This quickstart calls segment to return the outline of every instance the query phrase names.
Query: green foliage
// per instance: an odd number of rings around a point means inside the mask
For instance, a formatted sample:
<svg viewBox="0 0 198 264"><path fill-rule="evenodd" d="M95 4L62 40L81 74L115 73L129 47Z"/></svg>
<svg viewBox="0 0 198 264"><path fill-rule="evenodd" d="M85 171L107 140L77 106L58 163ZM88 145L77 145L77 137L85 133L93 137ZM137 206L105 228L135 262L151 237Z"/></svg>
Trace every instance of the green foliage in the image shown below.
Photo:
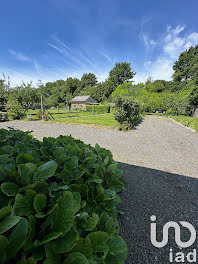
<svg viewBox="0 0 198 264"><path fill-rule="evenodd" d="M190 95L190 100L189 98L190 102L190 105L194 108L198 107L198 83L197 86L196 84L192 90L191 94Z"/></svg>
<svg viewBox="0 0 198 264"><path fill-rule="evenodd" d="M173 76L174 78L175 79L179 81L184 80L196 80L198 77L198 45L194 46L196 47L191 47L187 50L181 53L178 60L174 63L173 69L175 72Z"/></svg>
<svg viewBox="0 0 198 264"><path fill-rule="evenodd" d="M133 89L132 88L132 84L131 82L127 82L122 84L121 84L117 86L117 87L113 92L111 95L111 98L114 99L117 97L122 96L127 96L129 94L129 90Z"/></svg>
<svg viewBox="0 0 198 264"><path fill-rule="evenodd" d="M135 76L135 72L133 72L131 68L131 64L126 62L121 62L123 63L116 63L114 67L109 73L109 80L113 82L115 86L116 87L121 84L131 79Z"/></svg>
<svg viewBox="0 0 198 264"><path fill-rule="evenodd" d="M9 77L6 77L3 73L3 79L0 79L0 111L5 111L5 107L7 102L8 96L8 91L10 87L10 81Z"/></svg>
<svg viewBox="0 0 198 264"><path fill-rule="evenodd" d="M124 263L127 255L127 245L119 235L119 225L116 219L118 215L117 206L120 202L119 192L124 188L122 181L122 171L118 169L117 163L113 161L112 154L107 150L96 145L95 148L69 136L61 136L57 138L44 138L42 143L31 136L26 132L0 129L0 263L4 264L13 263L21 264L50 263L55 264L104 263Z"/></svg>
<svg viewBox="0 0 198 264"><path fill-rule="evenodd" d="M118 97L115 102L115 110L116 108L115 115L115 120L116 120L120 123L121 127L121 129L128 129L133 125L136 123L140 116L140 107L138 103L134 101L130 98L122 97Z"/></svg>
<svg viewBox="0 0 198 264"><path fill-rule="evenodd" d="M82 75L81 82L81 86L82 88L90 86L91 88L91 86L95 86L97 82L97 78L95 74L93 73L85 73Z"/></svg>
<svg viewBox="0 0 198 264"><path fill-rule="evenodd" d="M100 114L105 113L109 113L110 111L110 105L93 105L95 106L91 105L87 105L86 107L86 111L89 112L93 112L93 106L94 108L94 113L102 113Z"/></svg>
<svg viewBox="0 0 198 264"><path fill-rule="evenodd" d="M157 111L163 112L170 111L170 110L177 115L180 114L190 114L191 110L190 96L192 92L194 86L194 82L193 81L189 81L184 84L183 85L183 89L181 89L181 85L179 82L179 87L177 83L173 83L175 84L170 86L170 82L163 82L161 81L157 82L157 81L153 82L147 81L147 82L142 88L135 98L142 106L143 110L146 112L154 113ZM160 92L159 89L159 84L160 83L163 83L164 87Z"/></svg>
<svg viewBox="0 0 198 264"><path fill-rule="evenodd" d="M198 132L198 119L197 117L181 116L171 116L172 118L178 122L179 122L184 125L193 129L197 132Z"/></svg>
<svg viewBox="0 0 198 264"><path fill-rule="evenodd" d="M0 122L3 122L8 121L8 113L6 112L0 112Z"/></svg>
<svg viewBox="0 0 198 264"><path fill-rule="evenodd" d="M16 119L20 119L24 117L26 115L24 110L20 103L19 103L18 99L13 96L15 95L11 96L10 96L8 100L7 107L8 114L11 118L15 120Z"/></svg>

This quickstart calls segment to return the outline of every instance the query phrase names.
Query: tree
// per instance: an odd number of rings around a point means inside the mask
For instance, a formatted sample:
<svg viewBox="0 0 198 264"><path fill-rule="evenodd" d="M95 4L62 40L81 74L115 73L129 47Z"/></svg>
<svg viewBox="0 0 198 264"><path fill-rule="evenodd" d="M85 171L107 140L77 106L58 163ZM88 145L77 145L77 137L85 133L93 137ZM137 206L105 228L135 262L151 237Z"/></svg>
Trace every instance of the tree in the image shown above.
<svg viewBox="0 0 198 264"><path fill-rule="evenodd" d="M130 80L135 76L135 72L133 72L131 68L131 64L126 62L121 62L123 63L116 63L114 67L109 73L109 79L114 85L114 89L119 85L125 82Z"/></svg>
<svg viewBox="0 0 198 264"><path fill-rule="evenodd" d="M70 77L71 78L67 78L66 82L65 80L65 84L64 86L67 94L68 92L71 93L73 95L75 91L76 91L80 84L80 80L78 78L74 78Z"/></svg>
<svg viewBox="0 0 198 264"><path fill-rule="evenodd" d="M192 79L194 80L198 78L198 43L195 47L191 47L187 50L181 53L178 60L174 63L173 68L173 70L176 72L173 74L173 78L178 81L186 80L190 80Z"/></svg>
<svg viewBox="0 0 198 264"><path fill-rule="evenodd" d="M193 111L197 106L198 108L198 85L196 85L192 91L190 97L190 105L194 108Z"/></svg>
<svg viewBox="0 0 198 264"><path fill-rule="evenodd" d="M0 79L0 111L5 110L5 106L7 102L8 97L8 93L10 86L10 79L8 75L7 78L5 74L3 74L3 79Z"/></svg>
<svg viewBox="0 0 198 264"><path fill-rule="evenodd" d="M112 99L120 96L127 96L129 92L129 88L130 89L132 88L132 84L131 82L128 82L121 84L117 86L117 87L113 92L111 95L111 97Z"/></svg>
<svg viewBox="0 0 198 264"><path fill-rule="evenodd" d="M82 76L81 81L81 85L82 89L89 86L95 86L97 83L97 78L95 74L93 73L84 73Z"/></svg>
<svg viewBox="0 0 198 264"><path fill-rule="evenodd" d="M103 83L99 83L95 86L89 86L84 88L80 93L80 95L90 95L96 102L100 102L105 100L106 99L105 94L105 87Z"/></svg>
<svg viewBox="0 0 198 264"><path fill-rule="evenodd" d="M12 95L10 95L7 103L7 108L6 106L9 116L15 120L16 119L20 119L25 116L25 112L22 106L19 102L17 98L16 98L14 94Z"/></svg>
<svg viewBox="0 0 198 264"><path fill-rule="evenodd" d="M116 108L115 115L115 120L116 120L120 123L121 127L121 131L123 129L128 129L133 125L136 123L139 118L140 114L140 107L138 103L134 101L130 98L122 97L118 97L115 102L115 110Z"/></svg>

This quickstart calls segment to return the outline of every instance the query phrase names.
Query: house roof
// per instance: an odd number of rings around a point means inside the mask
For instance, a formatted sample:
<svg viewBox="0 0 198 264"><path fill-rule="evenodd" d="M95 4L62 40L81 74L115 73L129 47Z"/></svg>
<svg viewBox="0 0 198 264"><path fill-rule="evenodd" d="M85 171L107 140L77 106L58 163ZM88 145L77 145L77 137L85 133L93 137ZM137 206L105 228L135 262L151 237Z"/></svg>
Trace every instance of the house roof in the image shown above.
<svg viewBox="0 0 198 264"><path fill-rule="evenodd" d="M90 96L89 95L87 96L78 96L74 97L71 101L71 103L78 102L91 103L95 103L94 99Z"/></svg>

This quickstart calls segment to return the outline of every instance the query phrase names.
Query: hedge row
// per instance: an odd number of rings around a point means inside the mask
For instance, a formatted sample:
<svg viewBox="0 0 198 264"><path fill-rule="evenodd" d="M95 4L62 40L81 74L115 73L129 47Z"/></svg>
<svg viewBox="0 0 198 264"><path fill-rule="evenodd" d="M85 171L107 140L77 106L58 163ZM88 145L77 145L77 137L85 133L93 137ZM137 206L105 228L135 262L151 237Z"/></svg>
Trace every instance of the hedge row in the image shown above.
<svg viewBox="0 0 198 264"><path fill-rule="evenodd" d="M34 264L80 264L123 264L127 255L127 247L124 240L119 235L119 225L117 220L118 212L116 207L120 202L119 192L124 188L122 181L122 171L118 169L117 163L113 161L111 152L96 145L95 148L69 136L61 136L57 138L44 138L42 143L32 137L26 132L0 129L0 263Z"/></svg>
<svg viewBox="0 0 198 264"><path fill-rule="evenodd" d="M87 105L86 107L86 111L88 112L92 112L93 110L93 106L94 108L94 112L97 113L109 113L110 111L110 106L108 105L93 105L95 106L91 105Z"/></svg>

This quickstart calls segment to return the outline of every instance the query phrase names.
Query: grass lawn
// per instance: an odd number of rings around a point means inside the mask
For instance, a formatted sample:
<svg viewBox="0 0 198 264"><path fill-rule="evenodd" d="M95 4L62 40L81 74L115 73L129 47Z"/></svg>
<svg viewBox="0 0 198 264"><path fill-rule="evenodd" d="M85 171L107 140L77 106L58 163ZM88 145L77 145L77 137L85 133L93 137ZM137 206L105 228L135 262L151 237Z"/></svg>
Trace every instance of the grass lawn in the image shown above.
<svg viewBox="0 0 198 264"><path fill-rule="evenodd" d="M60 118L56 119L50 121L55 122L62 122L74 124L89 124L99 126L104 126L114 128L115 128L119 125L118 124L116 120L115 122L114 115L110 113L111 114L95 115L85 116L81 116L73 118L69 118L59 119ZM87 115L87 112L86 113Z"/></svg>
<svg viewBox="0 0 198 264"><path fill-rule="evenodd" d="M171 118L180 123L186 126L196 130L198 133L198 117L181 116L171 116Z"/></svg>
<svg viewBox="0 0 198 264"><path fill-rule="evenodd" d="M68 113L68 110L63 108L60 108L58 112L58 109L51 109L47 110L52 114L61 113ZM36 114L41 110L39 109L34 109L36 110L29 109L28 112L28 114Z"/></svg>
<svg viewBox="0 0 198 264"><path fill-rule="evenodd" d="M82 112L69 112L65 109L59 109L59 111L56 109L49 109L48 111L52 116L55 119L59 119L75 117L82 116L91 116L92 114L92 112L80 111ZM32 109L28 110L28 114L31 115L32 115L32 120L35 120L37 115L38 114L40 110L39 109L31 110Z"/></svg>

